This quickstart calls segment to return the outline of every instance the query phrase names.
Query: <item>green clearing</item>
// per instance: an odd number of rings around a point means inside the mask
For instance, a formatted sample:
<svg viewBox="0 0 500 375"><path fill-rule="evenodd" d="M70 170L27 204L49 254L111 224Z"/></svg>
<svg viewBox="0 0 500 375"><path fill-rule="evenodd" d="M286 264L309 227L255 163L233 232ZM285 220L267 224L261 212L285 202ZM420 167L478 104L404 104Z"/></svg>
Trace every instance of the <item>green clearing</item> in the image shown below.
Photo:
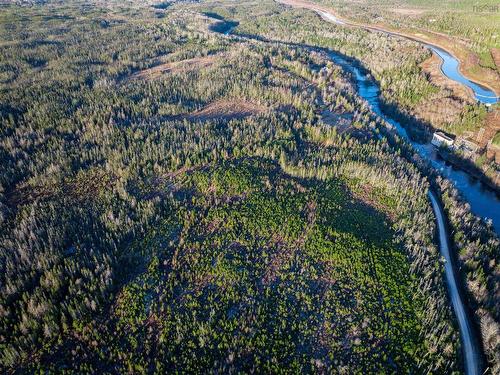
<svg viewBox="0 0 500 375"><path fill-rule="evenodd" d="M428 350L419 337L421 319L425 313L422 301L413 298L412 287L414 281L402 248L394 242L394 233L386 215L351 196L344 185L332 179L324 182L287 177L276 165L256 159L245 159L212 166L176 177L174 194L181 209L154 231L155 236L134 245L153 255L146 270L121 290L108 318L91 332L83 327L82 335L96 339L97 345L81 346L80 357L99 358L104 369L113 365L121 372L129 370L140 372L147 370L193 372L312 372L334 367L364 373L418 369L416 359ZM55 364L65 358L56 353L52 354Z"/></svg>

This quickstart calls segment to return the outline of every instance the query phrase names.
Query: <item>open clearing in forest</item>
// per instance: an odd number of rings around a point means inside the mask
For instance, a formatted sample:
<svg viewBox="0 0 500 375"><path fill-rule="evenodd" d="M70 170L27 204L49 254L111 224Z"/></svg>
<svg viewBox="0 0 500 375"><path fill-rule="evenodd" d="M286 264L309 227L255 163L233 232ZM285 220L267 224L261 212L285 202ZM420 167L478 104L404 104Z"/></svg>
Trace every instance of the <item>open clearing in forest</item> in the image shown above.
<svg viewBox="0 0 500 375"><path fill-rule="evenodd" d="M500 110L495 110L487 114L486 118L486 122L485 120L486 125L484 129L484 133L482 133L477 141L481 147L485 147L489 141L493 139L496 135L496 134L500 132Z"/></svg>
<svg viewBox="0 0 500 375"><path fill-rule="evenodd" d="M404 8L394 8L389 10L391 11L391 12L407 16L417 16L422 14L426 12L426 11L422 9Z"/></svg>
<svg viewBox="0 0 500 375"><path fill-rule="evenodd" d="M205 68L213 64L220 56L214 55L210 55L208 56L191 58L179 61L172 62L168 62L155 66L151 68L145 69L133 74L130 78L132 80L144 79L149 80L156 79L165 73L172 72L179 72L195 70Z"/></svg>
<svg viewBox="0 0 500 375"><path fill-rule="evenodd" d="M335 113L327 109L324 109L321 114L321 121L328 125L335 126L339 134L344 133L349 130L352 124L353 114L351 113L345 113L343 114Z"/></svg>

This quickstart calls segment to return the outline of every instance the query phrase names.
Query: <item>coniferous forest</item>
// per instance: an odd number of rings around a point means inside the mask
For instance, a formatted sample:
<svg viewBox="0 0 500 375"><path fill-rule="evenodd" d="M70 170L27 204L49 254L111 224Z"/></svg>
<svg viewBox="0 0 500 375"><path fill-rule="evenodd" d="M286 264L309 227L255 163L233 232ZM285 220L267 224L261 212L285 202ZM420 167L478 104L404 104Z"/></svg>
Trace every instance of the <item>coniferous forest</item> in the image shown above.
<svg viewBox="0 0 500 375"><path fill-rule="evenodd" d="M410 109L415 101L439 91L418 68L427 50L360 30L350 34L333 26L320 32L321 19L315 15L265 0L252 4L235 1L172 1L168 2L49 0L28 2L0 2L0 363L2 373L410 373L462 373L460 334L447 293L434 213L427 196L430 189L437 193L445 210L458 272L488 370L493 374L500 369L499 240L490 224L477 217L451 183L440 176L357 95L354 78L330 60L326 48L336 49L362 63L380 83L388 112L398 102L409 127L422 132ZM458 122L482 115L478 105Z"/></svg>

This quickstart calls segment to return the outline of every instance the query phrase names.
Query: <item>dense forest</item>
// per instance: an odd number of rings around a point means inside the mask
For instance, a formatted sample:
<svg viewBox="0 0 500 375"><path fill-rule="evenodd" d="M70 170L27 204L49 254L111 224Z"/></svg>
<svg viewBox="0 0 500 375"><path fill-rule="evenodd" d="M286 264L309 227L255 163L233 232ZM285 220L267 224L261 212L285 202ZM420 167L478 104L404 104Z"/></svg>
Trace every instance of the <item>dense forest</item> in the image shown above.
<svg viewBox="0 0 500 375"><path fill-rule="evenodd" d="M385 48L390 59L416 61L426 52L407 46L401 54L387 38L354 34L346 39L307 31L316 26L316 18L265 1L254 7L232 2L225 6L191 2L160 6L135 2L82 2L76 1L21 5L0 3L0 318L0 366L2 372L141 373L210 370L214 372L376 372L453 373L461 370L459 335L446 292L433 215L426 193L431 186L442 195L472 306L480 324L483 345L493 373L498 369L498 239L488 224L473 216L451 185L440 178L357 96L351 79L323 53L296 45L223 35L213 29L224 17L239 23L235 32L352 51ZM411 82L408 89L423 96L435 90L424 82ZM368 68L383 62L380 56L363 55Z"/></svg>

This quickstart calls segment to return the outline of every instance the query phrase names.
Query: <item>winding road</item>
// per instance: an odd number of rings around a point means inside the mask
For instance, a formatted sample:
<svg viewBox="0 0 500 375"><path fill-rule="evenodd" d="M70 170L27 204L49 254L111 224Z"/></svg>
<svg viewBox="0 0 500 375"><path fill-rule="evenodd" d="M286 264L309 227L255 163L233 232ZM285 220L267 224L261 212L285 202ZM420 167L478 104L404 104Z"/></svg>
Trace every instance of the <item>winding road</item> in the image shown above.
<svg viewBox="0 0 500 375"><path fill-rule="evenodd" d="M467 375L477 375L481 374L481 367L480 352L476 342L475 337L472 331L471 321L465 310L464 304L460 295L458 287L458 281L454 271L448 241L449 235L445 224L444 213L434 193L429 191L429 196L436 219L437 227L439 235L439 245L440 251L445 261L445 275L449 294L459 327L462 341L462 348L464 356L465 371ZM342 25L346 24L330 13L320 10L316 10L324 19ZM443 59L443 66L448 60L448 64L451 57L448 53L433 46L428 46ZM466 85L472 89L479 101L487 102L491 102L491 98L485 98L480 96L485 94L484 88L479 86L480 92L476 91L474 86ZM384 117L380 110L380 106L373 93L370 99L360 93L363 96L369 101L375 111L380 115ZM407 140L406 132L396 121L388 121L393 125L395 125L399 133L405 136ZM356 69L355 74L359 83L363 79ZM456 74L460 74L458 68L458 62L454 66ZM378 89L376 90L376 97L378 100ZM475 84L467 80L470 84L475 85ZM423 148L419 147L422 154ZM447 74L444 70L442 74ZM496 102L499 99L495 97Z"/></svg>
<svg viewBox="0 0 500 375"><path fill-rule="evenodd" d="M457 320L459 325L462 341L466 374L471 375L478 375L481 373L480 356L478 348L475 342L471 327L471 322L465 310L464 305L458 290L458 282L452 266L452 260L450 254L448 239L449 237L445 223L443 211L436 197L433 192L429 192L429 196L436 219L439 236L440 251L445 260L445 273L450 297Z"/></svg>
<svg viewBox="0 0 500 375"><path fill-rule="evenodd" d="M448 241L449 236L445 222L445 214L434 193L430 190L428 194L435 215L439 237L439 245L440 251L445 261L445 273L449 294L459 327L461 336L466 375L481 375L481 357L479 348L472 330L471 320L466 311L458 287L459 281L454 271ZM442 161L435 159L429 151L433 148L413 142L408 136L403 126L397 121L383 114L380 103L379 89L376 83L367 77L360 67L344 56L334 51L330 51L329 55L332 61L355 76L359 95L368 102L373 112L382 118L395 128L399 135L414 146L417 152L430 161L434 167L442 171L441 165ZM322 11L322 17L333 22L340 22L335 16ZM446 177L450 178L456 183L456 174L465 172L454 172L455 174L444 173ZM221 32L227 35L232 33L234 24Z"/></svg>
<svg viewBox="0 0 500 375"><path fill-rule="evenodd" d="M500 195L479 180L473 178L466 172L450 165L440 158L434 147L427 144L420 144L413 142L406 136L406 132L398 122L383 115L379 99L374 96L380 93L379 88L365 82L360 76L358 68L350 69L355 74L361 91L360 95L367 100L377 114L396 127L398 133L411 142L420 155L431 162L432 166L445 177L452 181L455 186L470 205L472 212L485 220L491 220L496 233L500 236ZM353 23L347 20L341 19L327 9L301 0L275 0L280 3L291 6L296 6L311 10L319 14L325 20L343 26L358 27L416 41L424 45L431 50L442 60L441 71L445 76L467 87L479 102L486 104L496 103L499 99L493 91L469 80L461 74L459 61L452 55L440 47L413 38L406 35L396 33L375 27Z"/></svg>
<svg viewBox="0 0 500 375"><path fill-rule="evenodd" d="M429 49L441 59L441 71L444 76L468 88L478 102L489 105L494 104L500 101L500 97L491 89L469 79L464 76L461 71L460 61L450 52L444 49L443 47L428 41L421 40L414 36L406 34L402 32L392 31L380 26L370 25L355 22L345 19L341 19L326 8L306 1L298 0L274 0L277 2L288 6L304 8L314 11L327 21L343 26L355 27L399 37L405 38L419 43Z"/></svg>

